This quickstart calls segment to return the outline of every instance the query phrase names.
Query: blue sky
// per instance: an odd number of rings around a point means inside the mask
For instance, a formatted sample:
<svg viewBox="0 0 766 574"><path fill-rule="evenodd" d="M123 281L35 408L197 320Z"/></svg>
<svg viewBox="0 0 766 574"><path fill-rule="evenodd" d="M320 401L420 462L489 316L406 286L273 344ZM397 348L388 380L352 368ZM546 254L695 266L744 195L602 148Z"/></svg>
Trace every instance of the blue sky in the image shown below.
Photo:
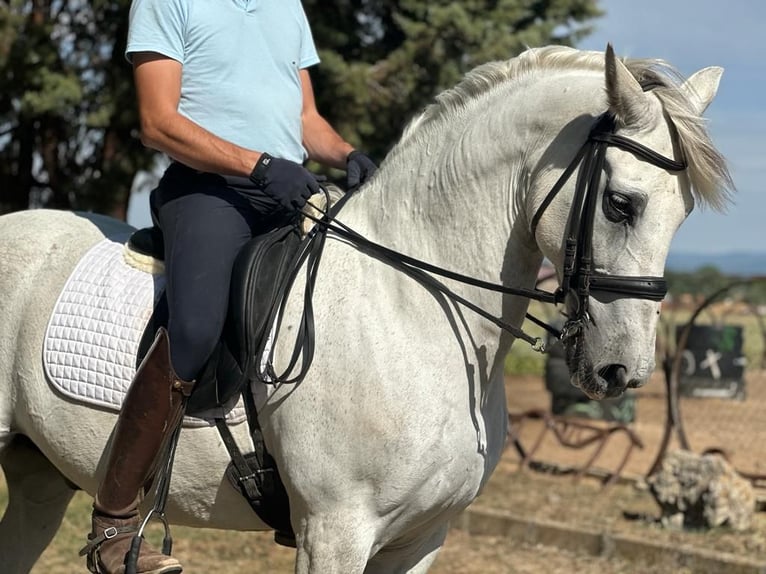
<svg viewBox="0 0 766 574"><path fill-rule="evenodd" d="M716 98L705 113L713 140L728 160L737 191L726 215L713 211L696 209L680 229L671 247L672 252L719 253L734 251L766 252L766 103L766 56L762 48L766 10L766 3L759 0L602 0L599 4L606 15L594 22L595 32L576 46L582 49L603 50L610 41L619 57L657 57L667 60L686 77L703 67L714 65L724 67L724 72Z"/></svg>
<svg viewBox="0 0 766 574"><path fill-rule="evenodd" d="M630 57L656 57L668 60L686 77L701 68L713 65L724 67L724 72L717 96L706 112L714 141L727 158L738 191L726 216L711 210L695 209L678 233L671 247L672 252L721 253L732 251L766 252L766 104L766 57L762 48L762 36L766 19L766 2L758 0L601 0L600 5L606 15L593 23L596 31L577 46L583 49L603 50L610 41L618 55ZM135 225L142 225L149 220L144 197L139 197L129 209L128 220Z"/></svg>

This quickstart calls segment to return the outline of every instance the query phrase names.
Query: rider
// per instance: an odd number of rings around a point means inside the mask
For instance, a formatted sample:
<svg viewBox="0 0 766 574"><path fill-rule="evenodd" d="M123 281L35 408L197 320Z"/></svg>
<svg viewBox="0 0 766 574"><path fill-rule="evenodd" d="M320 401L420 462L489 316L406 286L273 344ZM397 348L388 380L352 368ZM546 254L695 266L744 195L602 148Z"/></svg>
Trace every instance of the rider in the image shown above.
<svg viewBox="0 0 766 574"><path fill-rule="evenodd" d="M141 142L168 155L173 160L151 197L153 215L164 234L169 319L167 333L162 329L135 375L115 428L103 477L95 498L89 542L89 570L102 573L124 572L124 558L139 522L138 504L158 462L159 455L182 412L182 395L188 396L196 376L212 352L223 330L232 265L240 248L254 236L293 219L311 194L318 191L317 179L301 165L307 158L347 171L347 185L351 188L365 182L377 170L373 160L347 143L317 111L308 69L319 61L300 0L203 0L132 0L126 57L132 62L141 121ZM182 572L180 562L142 543L137 572L163 574Z"/></svg>

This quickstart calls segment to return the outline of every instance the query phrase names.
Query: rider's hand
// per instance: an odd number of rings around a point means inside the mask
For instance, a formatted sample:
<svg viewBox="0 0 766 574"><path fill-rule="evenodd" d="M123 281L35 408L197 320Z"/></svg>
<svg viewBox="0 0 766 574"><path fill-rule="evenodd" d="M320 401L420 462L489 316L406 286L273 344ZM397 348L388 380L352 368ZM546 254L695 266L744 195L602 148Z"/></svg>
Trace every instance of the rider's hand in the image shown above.
<svg viewBox="0 0 766 574"><path fill-rule="evenodd" d="M353 190L367 182L377 170L377 166L369 156L357 150L353 150L347 157L347 190Z"/></svg>
<svg viewBox="0 0 766 574"><path fill-rule="evenodd" d="M271 157L268 153L263 153L256 164L250 176L250 180L267 195L276 201L285 209L290 211L302 209L309 197L315 193L319 192L319 185L314 175L299 164L289 160Z"/></svg>

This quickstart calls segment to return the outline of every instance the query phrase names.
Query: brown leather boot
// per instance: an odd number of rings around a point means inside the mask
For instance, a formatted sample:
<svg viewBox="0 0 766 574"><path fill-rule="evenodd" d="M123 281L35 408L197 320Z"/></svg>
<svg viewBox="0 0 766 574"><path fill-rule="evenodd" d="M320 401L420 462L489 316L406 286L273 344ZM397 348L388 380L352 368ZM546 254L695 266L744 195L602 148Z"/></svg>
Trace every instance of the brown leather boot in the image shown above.
<svg viewBox="0 0 766 574"><path fill-rule="evenodd" d="M95 574L125 574L125 557L141 521L138 509L145 488L149 487L160 457L183 416L185 399L190 394L193 384L179 379L172 368L167 330L160 328L154 342L138 369L124 401L114 431L105 474L95 498L92 519L92 531L88 536L88 544L79 554L88 556L88 569ZM168 574L182 572L182 567L176 559L161 553L143 541L137 564L136 574Z"/></svg>

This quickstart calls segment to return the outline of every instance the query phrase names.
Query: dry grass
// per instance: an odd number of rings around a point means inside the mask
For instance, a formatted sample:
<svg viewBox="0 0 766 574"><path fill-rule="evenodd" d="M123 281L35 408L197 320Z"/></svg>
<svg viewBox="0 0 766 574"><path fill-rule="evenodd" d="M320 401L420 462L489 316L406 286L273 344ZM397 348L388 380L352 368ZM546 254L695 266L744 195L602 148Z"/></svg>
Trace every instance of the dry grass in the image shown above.
<svg viewBox="0 0 766 574"><path fill-rule="evenodd" d="M552 547L519 543L502 537L472 537L461 531L452 530L431 572L436 574L569 574L573 568L580 574L627 574L647 570L636 563L562 551ZM247 533L173 527L174 554L185 566L184 572L188 574L205 574L221 572L269 572L273 574L288 574L293 572L294 551L274 544L270 533ZM62 525L54 540L33 569L31 574L68 574L85 571L84 560L78 557L77 553L89 528L91 498L79 492L73 499ZM8 498L4 482L0 479L0 511L4 510ZM159 540L160 530L154 527L149 539ZM673 569L676 574L689 574L684 570Z"/></svg>
<svg viewBox="0 0 766 574"><path fill-rule="evenodd" d="M766 513L759 513L752 529L744 533L736 533L723 528L709 533L691 532L668 532L646 521L626 520L624 513L655 515L658 509L648 494L629 485L619 485L603 491L595 482L586 480L576 485L570 477L554 477L516 471L518 459L510 448L476 504L526 517L562 521L575 526L626 534L647 540L733 553L744 558L766 560ZM439 574L571 573L573 569L580 574L618 574L640 572L689 572L675 566L642 565L636 563L577 554L543 546L532 546L504 537L471 537L463 532L452 531L431 572ZM287 574L293 571L294 551L274 544L270 533L247 533L173 527L174 553L184 564L186 573L239 572L269 572ZM71 504L59 532L34 569L33 574L67 574L84 571L84 561L76 555L89 528L91 498L78 492ZM508 393L509 402L518 408L547 405L547 397L539 380L516 379L509 382ZM641 417L649 417L643 427L637 423L636 429L648 443L647 448L652 455L655 449L647 425L654 422L661 429L663 400L644 397L638 408ZM7 504L7 492L0 473L0 514ZM759 423L747 421L749 432L739 437L758 437ZM764 388L766 378L762 375L748 381L754 390ZM710 424L719 439L725 430L721 424ZM150 536L159 537L160 529L156 526ZM721 419L708 416L709 424ZM725 410L726 405L718 404L717 411ZM687 408L691 424L693 412ZM697 427L690 424L688 431Z"/></svg>

